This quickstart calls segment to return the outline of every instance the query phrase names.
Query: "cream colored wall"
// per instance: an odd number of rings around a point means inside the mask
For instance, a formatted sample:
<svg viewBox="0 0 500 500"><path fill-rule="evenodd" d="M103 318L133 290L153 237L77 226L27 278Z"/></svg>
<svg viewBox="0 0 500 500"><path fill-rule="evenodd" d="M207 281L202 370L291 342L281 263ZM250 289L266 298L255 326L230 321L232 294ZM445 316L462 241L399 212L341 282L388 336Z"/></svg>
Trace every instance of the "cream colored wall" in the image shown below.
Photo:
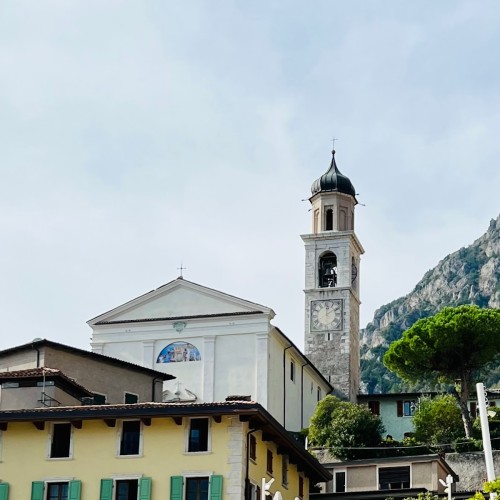
<svg viewBox="0 0 500 500"><path fill-rule="evenodd" d="M37 352L34 348L30 350L24 350L20 352L17 352L0 357L0 371L11 371L28 369L37 367ZM40 365L38 366L43 366L43 353L40 349Z"/></svg>
<svg viewBox="0 0 500 500"><path fill-rule="evenodd" d="M129 368L122 367L98 361L89 357L85 357L48 347L41 347L40 352L40 366L43 366L60 370L66 375L77 380L83 386L90 391L99 393L106 394L108 403L124 403L124 391L139 394L139 402L152 401L152 384L153 376L134 371ZM33 350L28 350L0 357L0 370L18 370L36 367L37 352ZM156 401L161 401L163 387L161 381L156 384Z"/></svg>
<svg viewBox="0 0 500 500"><path fill-rule="evenodd" d="M288 484L285 488L282 483L282 455L277 455L277 447L275 443L262 440L262 431L257 431L253 433L257 440L257 447L256 460L250 460L249 475L251 482L260 487L262 478L265 478L267 483L273 476L275 480L270 489L273 494L279 490L285 500L292 500L299 495L299 473L296 465L288 464ZM273 475L268 474L266 470L267 462L267 450L272 450L273 456ZM304 481L304 494L303 499L308 500L309 482L307 478L302 474Z"/></svg>
<svg viewBox="0 0 500 500"><path fill-rule="evenodd" d="M247 424L240 424L238 417L224 417L221 423L210 421L211 435L211 452L195 454L185 452L188 420L184 417L183 424L179 426L171 418L153 418L150 426L143 426L142 455L137 457L117 457L120 431L120 420L115 428L109 427L101 420L85 420L81 429L72 428L73 457L68 459L48 459L51 425L47 424L41 432L31 423L9 423L7 431L2 432L2 448L0 480L10 483L11 498L30 498L31 481L58 479L65 480L74 478L82 481L82 500L99 498L100 479L141 475L152 478L152 500L170 498L170 477L195 472L199 475L223 474L224 499L240 500L245 476ZM274 456L275 482L271 491L280 490L285 500L293 500L298 494L298 473L295 465L289 465L289 484L287 489L281 485L281 456L277 455L275 443L262 441L260 432L256 432L258 439L257 461L250 464L249 477L253 483L260 485L262 477L266 477L266 448L272 449ZM304 491L308 491L307 478L304 482Z"/></svg>
<svg viewBox="0 0 500 500"><path fill-rule="evenodd" d="M370 466L350 467L347 471L346 486L347 492L356 491L363 491L376 490L378 489L377 478L377 470L375 464Z"/></svg>
<svg viewBox="0 0 500 500"><path fill-rule="evenodd" d="M411 469L411 487L416 488L426 488L430 490L435 490L434 485L433 476L436 476L433 473L433 462L424 462L422 463L413 463Z"/></svg>
<svg viewBox="0 0 500 500"><path fill-rule="evenodd" d="M134 371L129 368L109 364L88 357L84 357L67 352L49 348L44 348L45 358L45 366L58 369L68 376L75 379L88 390L99 393L105 393L107 397L107 404L124 403L124 391L139 394L139 402L145 402L152 401L152 382L154 376ZM157 382L157 401L161 401L162 383Z"/></svg>
<svg viewBox="0 0 500 500"><path fill-rule="evenodd" d="M42 387L21 387L19 388L2 388L0 400L0 409L28 409L46 406L39 401L42 396ZM81 405L79 400L71 396L58 387L52 386L47 386L44 391L49 397L53 398L63 406ZM50 401L47 401L47 406L51 406ZM60 406L56 403L53 403L54 406Z"/></svg>

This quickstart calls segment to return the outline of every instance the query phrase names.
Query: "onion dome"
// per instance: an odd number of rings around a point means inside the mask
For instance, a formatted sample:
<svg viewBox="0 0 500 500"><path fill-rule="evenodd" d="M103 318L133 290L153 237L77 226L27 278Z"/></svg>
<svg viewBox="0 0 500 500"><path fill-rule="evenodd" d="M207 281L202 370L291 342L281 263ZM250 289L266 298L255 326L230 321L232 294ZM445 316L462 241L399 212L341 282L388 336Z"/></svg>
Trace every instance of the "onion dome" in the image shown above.
<svg viewBox="0 0 500 500"><path fill-rule="evenodd" d="M331 164L328 171L319 178L315 180L311 187L311 191L313 196L318 193L323 192L337 192L349 195L355 199L356 191L349 178L341 173L338 168L335 161L335 150L333 150Z"/></svg>

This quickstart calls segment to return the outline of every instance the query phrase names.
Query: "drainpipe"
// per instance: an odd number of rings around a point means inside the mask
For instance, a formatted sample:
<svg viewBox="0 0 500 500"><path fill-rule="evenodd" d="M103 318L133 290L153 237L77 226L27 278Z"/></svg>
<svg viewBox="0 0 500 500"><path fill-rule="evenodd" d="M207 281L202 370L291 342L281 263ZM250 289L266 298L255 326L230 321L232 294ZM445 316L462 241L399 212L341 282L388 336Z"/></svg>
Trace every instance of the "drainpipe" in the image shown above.
<svg viewBox="0 0 500 500"><path fill-rule="evenodd" d="M249 477L249 462L250 458L249 454L250 448L249 444L250 435L260 429L254 428L256 429L251 429L247 432L246 437L246 467L245 482L244 499L246 500L250 500L249 497L249 484L250 486Z"/></svg>
<svg viewBox="0 0 500 500"><path fill-rule="evenodd" d="M283 354L283 426L286 430L286 351L292 347L291 345L284 349Z"/></svg>

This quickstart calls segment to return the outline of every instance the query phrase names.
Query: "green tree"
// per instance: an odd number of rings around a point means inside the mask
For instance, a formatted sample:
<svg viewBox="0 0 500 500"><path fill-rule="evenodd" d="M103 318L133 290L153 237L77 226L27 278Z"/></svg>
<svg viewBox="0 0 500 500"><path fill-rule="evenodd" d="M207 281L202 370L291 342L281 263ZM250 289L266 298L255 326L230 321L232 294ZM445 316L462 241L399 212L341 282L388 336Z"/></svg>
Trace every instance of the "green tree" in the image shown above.
<svg viewBox="0 0 500 500"><path fill-rule="evenodd" d="M379 417L375 415L365 406L343 401L333 396L328 396L319 402L311 420L308 435L311 445L328 448L336 457L343 460L355 457L356 451L350 448L360 448L380 445L382 433L385 429Z"/></svg>
<svg viewBox="0 0 500 500"><path fill-rule="evenodd" d="M452 443L457 439L464 437L464 429L460 409L457 403L456 398L451 395L448 394L444 395L439 395L432 399L425 397L421 399L413 418L414 434L415 439L420 442L429 444Z"/></svg>
<svg viewBox="0 0 500 500"><path fill-rule="evenodd" d="M485 482L483 488L484 492L491 493L495 493L498 495L500 492L500 478L498 478L493 481L489 482ZM468 499L469 500L485 500L485 498L482 492L476 492L474 496ZM490 497L491 499L491 494Z"/></svg>
<svg viewBox="0 0 500 500"><path fill-rule="evenodd" d="M466 405L475 373L487 363L497 358L500 352L500 309L484 309L471 305L464 305L454 308L446 307L432 317L420 319L403 333L402 338L391 344L383 359L385 365L408 382L422 380L454 384L453 391L461 411L466 437L471 438L472 422Z"/></svg>

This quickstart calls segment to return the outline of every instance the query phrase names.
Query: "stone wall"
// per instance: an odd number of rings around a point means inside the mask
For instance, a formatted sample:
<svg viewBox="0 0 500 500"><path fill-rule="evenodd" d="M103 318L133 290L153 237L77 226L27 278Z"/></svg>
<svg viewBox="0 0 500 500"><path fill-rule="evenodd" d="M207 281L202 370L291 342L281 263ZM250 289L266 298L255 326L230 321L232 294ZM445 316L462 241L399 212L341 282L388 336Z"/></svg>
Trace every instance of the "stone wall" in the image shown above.
<svg viewBox="0 0 500 500"><path fill-rule="evenodd" d="M460 479L456 486L456 491L470 491L481 490L483 484L487 478L485 461L483 452L471 452L469 453L451 453L446 455L445 459L452 469L458 475ZM493 454L495 474L498 478L500 475L500 451L494 451Z"/></svg>

